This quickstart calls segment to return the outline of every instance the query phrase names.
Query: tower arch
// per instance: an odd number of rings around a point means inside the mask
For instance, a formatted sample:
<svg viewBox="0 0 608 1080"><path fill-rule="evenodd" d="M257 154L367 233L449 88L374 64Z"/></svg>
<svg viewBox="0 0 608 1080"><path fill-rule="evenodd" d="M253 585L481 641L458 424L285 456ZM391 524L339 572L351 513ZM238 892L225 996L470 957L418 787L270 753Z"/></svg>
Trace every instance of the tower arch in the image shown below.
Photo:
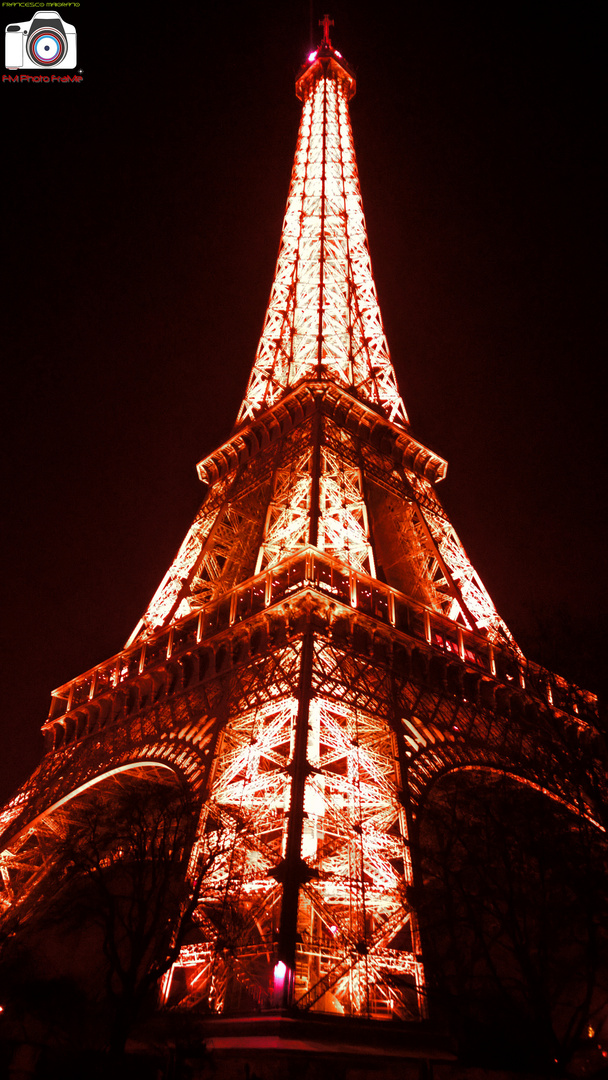
<svg viewBox="0 0 608 1080"><path fill-rule="evenodd" d="M169 802L164 797L170 790L172 798L184 802L183 833L190 832L193 843L196 826L196 804L191 801L185 775L176 765L160 758L135 756L130 762L105 768L76 786L70 788L32 816L24 815L16 821L11 835L3 837L4 845L0 855L2 886L0 893L1 915L4 933L9 933L14 924L23 920L23 911L49 900L49 883L61 884L62 872L67 862L78 867L78 845L73 835L86 819L103 827L105 838L99 842L112 844L112 825L124 825L119 816L128 810L126 796L137 802L139 793L152 804L154 789L164 793L156 809L161 813L163 798L168 808ZM186 812L193 819L186 822ZM102 858L101 848L96 854Z"/></svg>

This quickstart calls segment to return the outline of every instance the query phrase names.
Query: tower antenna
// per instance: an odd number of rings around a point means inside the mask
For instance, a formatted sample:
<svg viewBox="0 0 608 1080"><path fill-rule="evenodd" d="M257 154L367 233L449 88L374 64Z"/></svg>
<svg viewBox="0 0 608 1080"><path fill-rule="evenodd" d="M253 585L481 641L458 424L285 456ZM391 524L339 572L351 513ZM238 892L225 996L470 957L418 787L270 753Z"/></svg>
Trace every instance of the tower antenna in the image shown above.
<svg viewBox="0 0 608 1080"><path fill-rule="evenodd" d="M320 21L319 19L319 26L323 26L323 36L322 45L331 47L331 42L329 34L329 27L334 25L334 20L326 13Z"/></svg>

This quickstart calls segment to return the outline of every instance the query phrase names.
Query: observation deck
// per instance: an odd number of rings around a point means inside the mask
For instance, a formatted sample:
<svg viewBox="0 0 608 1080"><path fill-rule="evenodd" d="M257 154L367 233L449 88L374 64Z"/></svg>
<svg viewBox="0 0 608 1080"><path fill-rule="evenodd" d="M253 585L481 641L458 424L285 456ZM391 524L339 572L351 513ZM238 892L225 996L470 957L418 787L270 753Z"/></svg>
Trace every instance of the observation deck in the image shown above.
<svg viewBox="0 0 608 1080"><path fill-rule="evenodd" d="M160 685L176 687L177 668L182 668L177 684L217 676L273 640L297 629L299 615L296 601L308 600L308 608L321 633L325 628L337 644L350 639L350 647L399 668L421 660L420 679L433 678L432 667L439 671L442 660L446 687L470 700L477 697L491 707L522 714L530 700L575 719L578 725L597 725L597 697L511 651L491 643L481 634L459 625L374 578L347 568L343 564L311 547L305 548L226 593L220 600L180 620L53 691L49 717L43 728L51 753L85 737L114 721L117 709L145 707L157 695ZM405 736L412 750L429 736L412 728ZM119 696L130 687L138 690L130 705ZM251 634L246 646L242 631L245 623L250 624Z"/></svg>

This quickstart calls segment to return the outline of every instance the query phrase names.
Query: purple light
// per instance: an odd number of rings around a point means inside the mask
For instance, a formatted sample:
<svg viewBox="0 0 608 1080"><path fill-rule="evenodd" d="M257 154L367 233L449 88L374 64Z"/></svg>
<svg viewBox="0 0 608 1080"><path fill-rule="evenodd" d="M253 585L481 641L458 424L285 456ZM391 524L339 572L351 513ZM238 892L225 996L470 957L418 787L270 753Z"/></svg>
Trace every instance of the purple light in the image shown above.
<svg viewBox="0 0 608 1080"><path fill-rule="evenodd" d="M274 999L275 1005L280 1006L285 1003L285 997L289 990L289 970L283 961L279 961L274 965L273 978Z"/></svg>
<svg viewBox="0 0 608 1080"><path fill-rule="evenodd" d="M340 58L342 58L342 54L337 50L334 50L336 56L337 56Z"/></svg>
<svg viewBox="0 0 608 1080"><path fill-rule="evenodd" d="M317 52L315 51L310 54L309 53L308 60L309 62L313 62L316 58L317 56Z"/></svg>

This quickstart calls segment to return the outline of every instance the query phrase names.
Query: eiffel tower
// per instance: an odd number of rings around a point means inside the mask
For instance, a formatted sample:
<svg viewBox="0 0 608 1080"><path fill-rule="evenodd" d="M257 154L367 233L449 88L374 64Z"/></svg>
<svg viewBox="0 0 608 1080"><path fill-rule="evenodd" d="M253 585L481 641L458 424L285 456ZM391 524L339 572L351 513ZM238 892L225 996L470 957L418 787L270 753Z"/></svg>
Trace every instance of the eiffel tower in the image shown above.
<svg viewBox="0 0 608 1080"><path fill-rule="evenodd" d="M435 492L447 463L413 436L392 366L374 286L349 116L356 76L330 40L330 20L325 16L321 45L310 54L295 83L302 114L275 276L250 380L231 437L197 466L206 493L200 510L144 615L120 653L54 691L44 731L47 749L41 765L2 812L0 907L5 928L25 919L55 867L49 853L52 838L68 828L73 807L111 801L120 778L175 777L188 788L197 818L187 873L206 866L195 911L196 940L184 945L160 986L163 1005L217 1019L216 1041L251 1047L249 1021L279 1040L288 1016L290 1039L319 1041L316 1024L340 1025L341 1044L360 1049L373 1026L394 1020L421 1032L428 1017L424 962L415 903L419 877L415 840L419 804L436 776L457 768L505 771L571 805L578 804L580 774L571 773L572 745L592 744L597 718L596 698L526 660L468 558Z"/></svg>

